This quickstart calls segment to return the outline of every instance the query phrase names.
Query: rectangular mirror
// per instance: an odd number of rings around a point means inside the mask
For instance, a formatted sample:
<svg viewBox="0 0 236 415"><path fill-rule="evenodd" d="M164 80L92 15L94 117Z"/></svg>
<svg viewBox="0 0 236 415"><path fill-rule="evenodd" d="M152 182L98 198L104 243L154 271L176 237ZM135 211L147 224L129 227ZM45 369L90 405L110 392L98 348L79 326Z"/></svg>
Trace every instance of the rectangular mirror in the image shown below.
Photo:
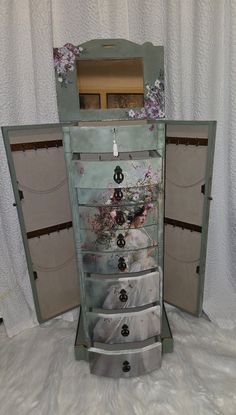
<svg viewBox="0 0 236 415"><path fill-rule="evenodd" d="M144 105L144 101L147 94L147 84L151 87L155 85L156 80L163 81L164 75L164 48L161 46L155 46L149 42L139 45L129 41L121 39L96 39L84 43L79 46L84 49L76 59L75 70L68 72L66 86L59 82L56 74L57 99L58 105L59 118L61 122L76 121L82 120L86 121L119 120L125 120L130 119L128 109L136 108L140 110Z"/></svg>
<svg viewBox="0 0 236 415"><path fill-rule="evenodd" d="M90 109L125 108L129 108L142 107L144 103L144 91L143 68L143 59L139 58L134 59L113 59L91 60L77 60L77 87L79 92L80 108L85 110Z"/></svg>

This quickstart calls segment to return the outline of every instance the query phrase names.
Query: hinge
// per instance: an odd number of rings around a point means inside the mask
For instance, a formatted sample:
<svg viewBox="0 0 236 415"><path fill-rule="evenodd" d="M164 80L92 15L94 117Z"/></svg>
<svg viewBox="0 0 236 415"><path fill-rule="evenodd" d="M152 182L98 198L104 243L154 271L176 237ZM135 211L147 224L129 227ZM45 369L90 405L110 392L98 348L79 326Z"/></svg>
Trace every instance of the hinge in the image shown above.
<svg viewBox="0 0 236 415"><path fill-rule="evenodd" d="M196 273L199 274L200 272L200 268L199 264L196 268Z"/></svg>
<svg viewBox="0 0 236 415"><path fill-rule="evenodd" d="M33 271L34 280L35 280L39 277L38 276L36 271Z"/></svg>
<svg viewBox="0 0 236 415"><path fill-rule="evenodd" d="M205 195L205 185L204 183L201 187L201 193Z"/></svg>
<svg viewBox="0 0 236 415"><path fill-rule="evenodd" d="M24 195L22 190L18 190L19 194L19 196L20 200L24 199Z"/></svg>

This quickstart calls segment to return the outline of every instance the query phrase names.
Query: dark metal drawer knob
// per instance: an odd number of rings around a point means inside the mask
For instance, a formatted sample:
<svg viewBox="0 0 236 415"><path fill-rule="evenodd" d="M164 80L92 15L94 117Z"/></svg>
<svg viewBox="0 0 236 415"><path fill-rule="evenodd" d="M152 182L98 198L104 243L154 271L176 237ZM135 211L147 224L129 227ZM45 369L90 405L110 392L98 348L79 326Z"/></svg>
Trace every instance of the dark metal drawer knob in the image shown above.
<svg viewBox="0 0 236 415"><path fill-rule="evenodd" d="M125 245L126 244L124 236L121 234L119 234L117 238L117 245L119 248L123 248Z"/></svg>
<svg viewBox="0 0 236 415"><path fill-rule="evenodd" d="M115 219L118 225L123 225L125 222L125 217L122 211L118 211L117 210Z"/></svg>
<svg viewBox="0 0 236 415"><path fill-rule="evenodd" d="M125 264L125 259L122 257L120 257L118 261L118 267L120 271L124 271L127 267L126 262Z"/></svg>
<svg viewBox="0 0 236 415"><path fill-rule="evenodd" d="M121 189L115 189L113 196L113 198L117 201L118 201L122 200L123 196L123 193Z"/></svg>
<svg viewBox="0 0 236 415"><path fill-rule="evenodd" d="M126 302L128 300L128 296L126 290L122 289L120 292L119 299L121 302Z"/></svg>
<svg viewBox="0 0 236 415"><path fill-rule="evenodd" d="M127 337L129 334L130 333L127 325L125 323L122 327L121 334L122 336Z"/></svg>
<svg viewBox="0 0 236 415"><path fill-rule="evenodd" d="M123 182L122 181L124 180L124 173L123 175L122 170L120 166L116 166L116 169L115 167L113 178L115 182L119 184Z"/></svg>
<svg viewBox="0 0 236 415"><path fill-rule="evenodd" d="M123 372L129 372L131 369L130 363L128 361L124 361L126 362L123 362L123 367L122 368Z"/></svg>

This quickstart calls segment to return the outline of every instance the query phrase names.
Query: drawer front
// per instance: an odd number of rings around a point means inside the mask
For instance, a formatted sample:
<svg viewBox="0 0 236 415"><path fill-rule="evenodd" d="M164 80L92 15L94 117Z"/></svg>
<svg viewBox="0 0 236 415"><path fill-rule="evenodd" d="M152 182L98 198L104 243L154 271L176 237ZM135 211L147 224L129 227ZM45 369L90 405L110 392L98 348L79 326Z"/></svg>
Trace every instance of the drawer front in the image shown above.
<svg viewBox="0 0 236 415"><path fill-rule="evenodd" d="M103 205L116 205L120 206L127 205L135 205L138 203L145 205L157 201L159 193L158 187L154 185L147 185L145 186L133 187L121 188L117 188L116 186L103 189L77 188L77 193L78 203L81 205L88 205L92 206Z"/></svg>
<svg viewBox="0 0 236 415"><path fill-rule="evenodd" d="M156 306L140 311L129 313L106 314L91 312L87 313L89 336L90 334L91 341L111 344L120 343L137 342L145 340L160 334L161 319L160 312L160 306Z"/></svg>
<svg viewBox="0 0 236 415"><path fill-rule="evenodd" d="M108 253L101 253L96 254L92 252L81 252L84 272L99 274L108 274L121 273L130 272L128 273L150 270L158 267L158 252L157 247L150 247L152 248L139 249L131 251L116 252Z"/></svg>
<svg viewBox="0 0 236 415"><path fill-rule="evenodd" d="M159 273L158 271L135 277L111 279L90 277L85 279L86 299L87 307L105 309L115 309L130 308L142 306L158 301L160 297L160 286Z"/></svg>
<svg viewBox="0 0 236 415"><path fill-rule="evenodd" d="M146 206L141 205L118 207L110 207L104 206L96 207L78 206L79 211L80 227L82 229L89 229L94 231L98 236L106 231L113 233L117 230L122 229L128 229L131 227L140 227L153 225L158 223L158 210L157 205L150 204Z"/></svg>
<svg viewBox="0 0 236 415"><path fill-rule="evenodd" d="M121 253L125 250L133 250L139 248L146 248L157 245L158 229L156 225L151 225L153 226L142 227L138 229L130 228L130 229L108 231L100 232L96 233L95 231L85 229L81 229L80 232L81 246L82 250L90 250L98 252L109 251L113 251L117 250L121 252Z"/></svg>
<svg viewBox="0 0 236 415"><path fill-rule="evenodd" d="M92 374L114 378L130 378L130 377L143 375L161 367L162 355L162 346L161 342L158 342L153 345L145 347L140 350L135 350L115 352L109 352L96 348L89 348L89 358L90 370Z"/></svg>
<svg viewBox="0 0 236 415"><path fill-rule="evenodd" d="M162 158L160 157L153 158L142 160L136 160L122 161L118 160L114 161L74 161L76 174L75 175L75 187L82 188L92 188L96 189L113 188L119 188L136 187L148 185L156 185L162 181Z"/></svg>

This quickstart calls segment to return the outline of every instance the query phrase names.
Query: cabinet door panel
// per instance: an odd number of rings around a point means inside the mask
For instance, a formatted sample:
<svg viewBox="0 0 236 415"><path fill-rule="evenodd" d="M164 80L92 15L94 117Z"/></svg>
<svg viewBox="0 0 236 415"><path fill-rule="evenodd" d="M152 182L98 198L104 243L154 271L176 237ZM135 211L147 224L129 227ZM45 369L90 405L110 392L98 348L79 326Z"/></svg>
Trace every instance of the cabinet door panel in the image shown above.
<svg viewBox="0 0 236 415"><path fill-rule="evenodd" d="M64 159L64 151L62 145L62 125L52 124L50 125L40 125L9 127L3 128L4 139L15 198L22 234L28 267L38 320L42 322L61 314L79 305L79 284L76 265L70 206L68 191L67 177Z"/></svg>
<svg viewBox="0 0 236 415"><path fill-rule="evenodd" d="M209 215L211 196L211 190L216 122L201 122L167 121L166 136L166 164L165 233L164 300L195 315L201 315L204 289L205 266Z"/></svg>

